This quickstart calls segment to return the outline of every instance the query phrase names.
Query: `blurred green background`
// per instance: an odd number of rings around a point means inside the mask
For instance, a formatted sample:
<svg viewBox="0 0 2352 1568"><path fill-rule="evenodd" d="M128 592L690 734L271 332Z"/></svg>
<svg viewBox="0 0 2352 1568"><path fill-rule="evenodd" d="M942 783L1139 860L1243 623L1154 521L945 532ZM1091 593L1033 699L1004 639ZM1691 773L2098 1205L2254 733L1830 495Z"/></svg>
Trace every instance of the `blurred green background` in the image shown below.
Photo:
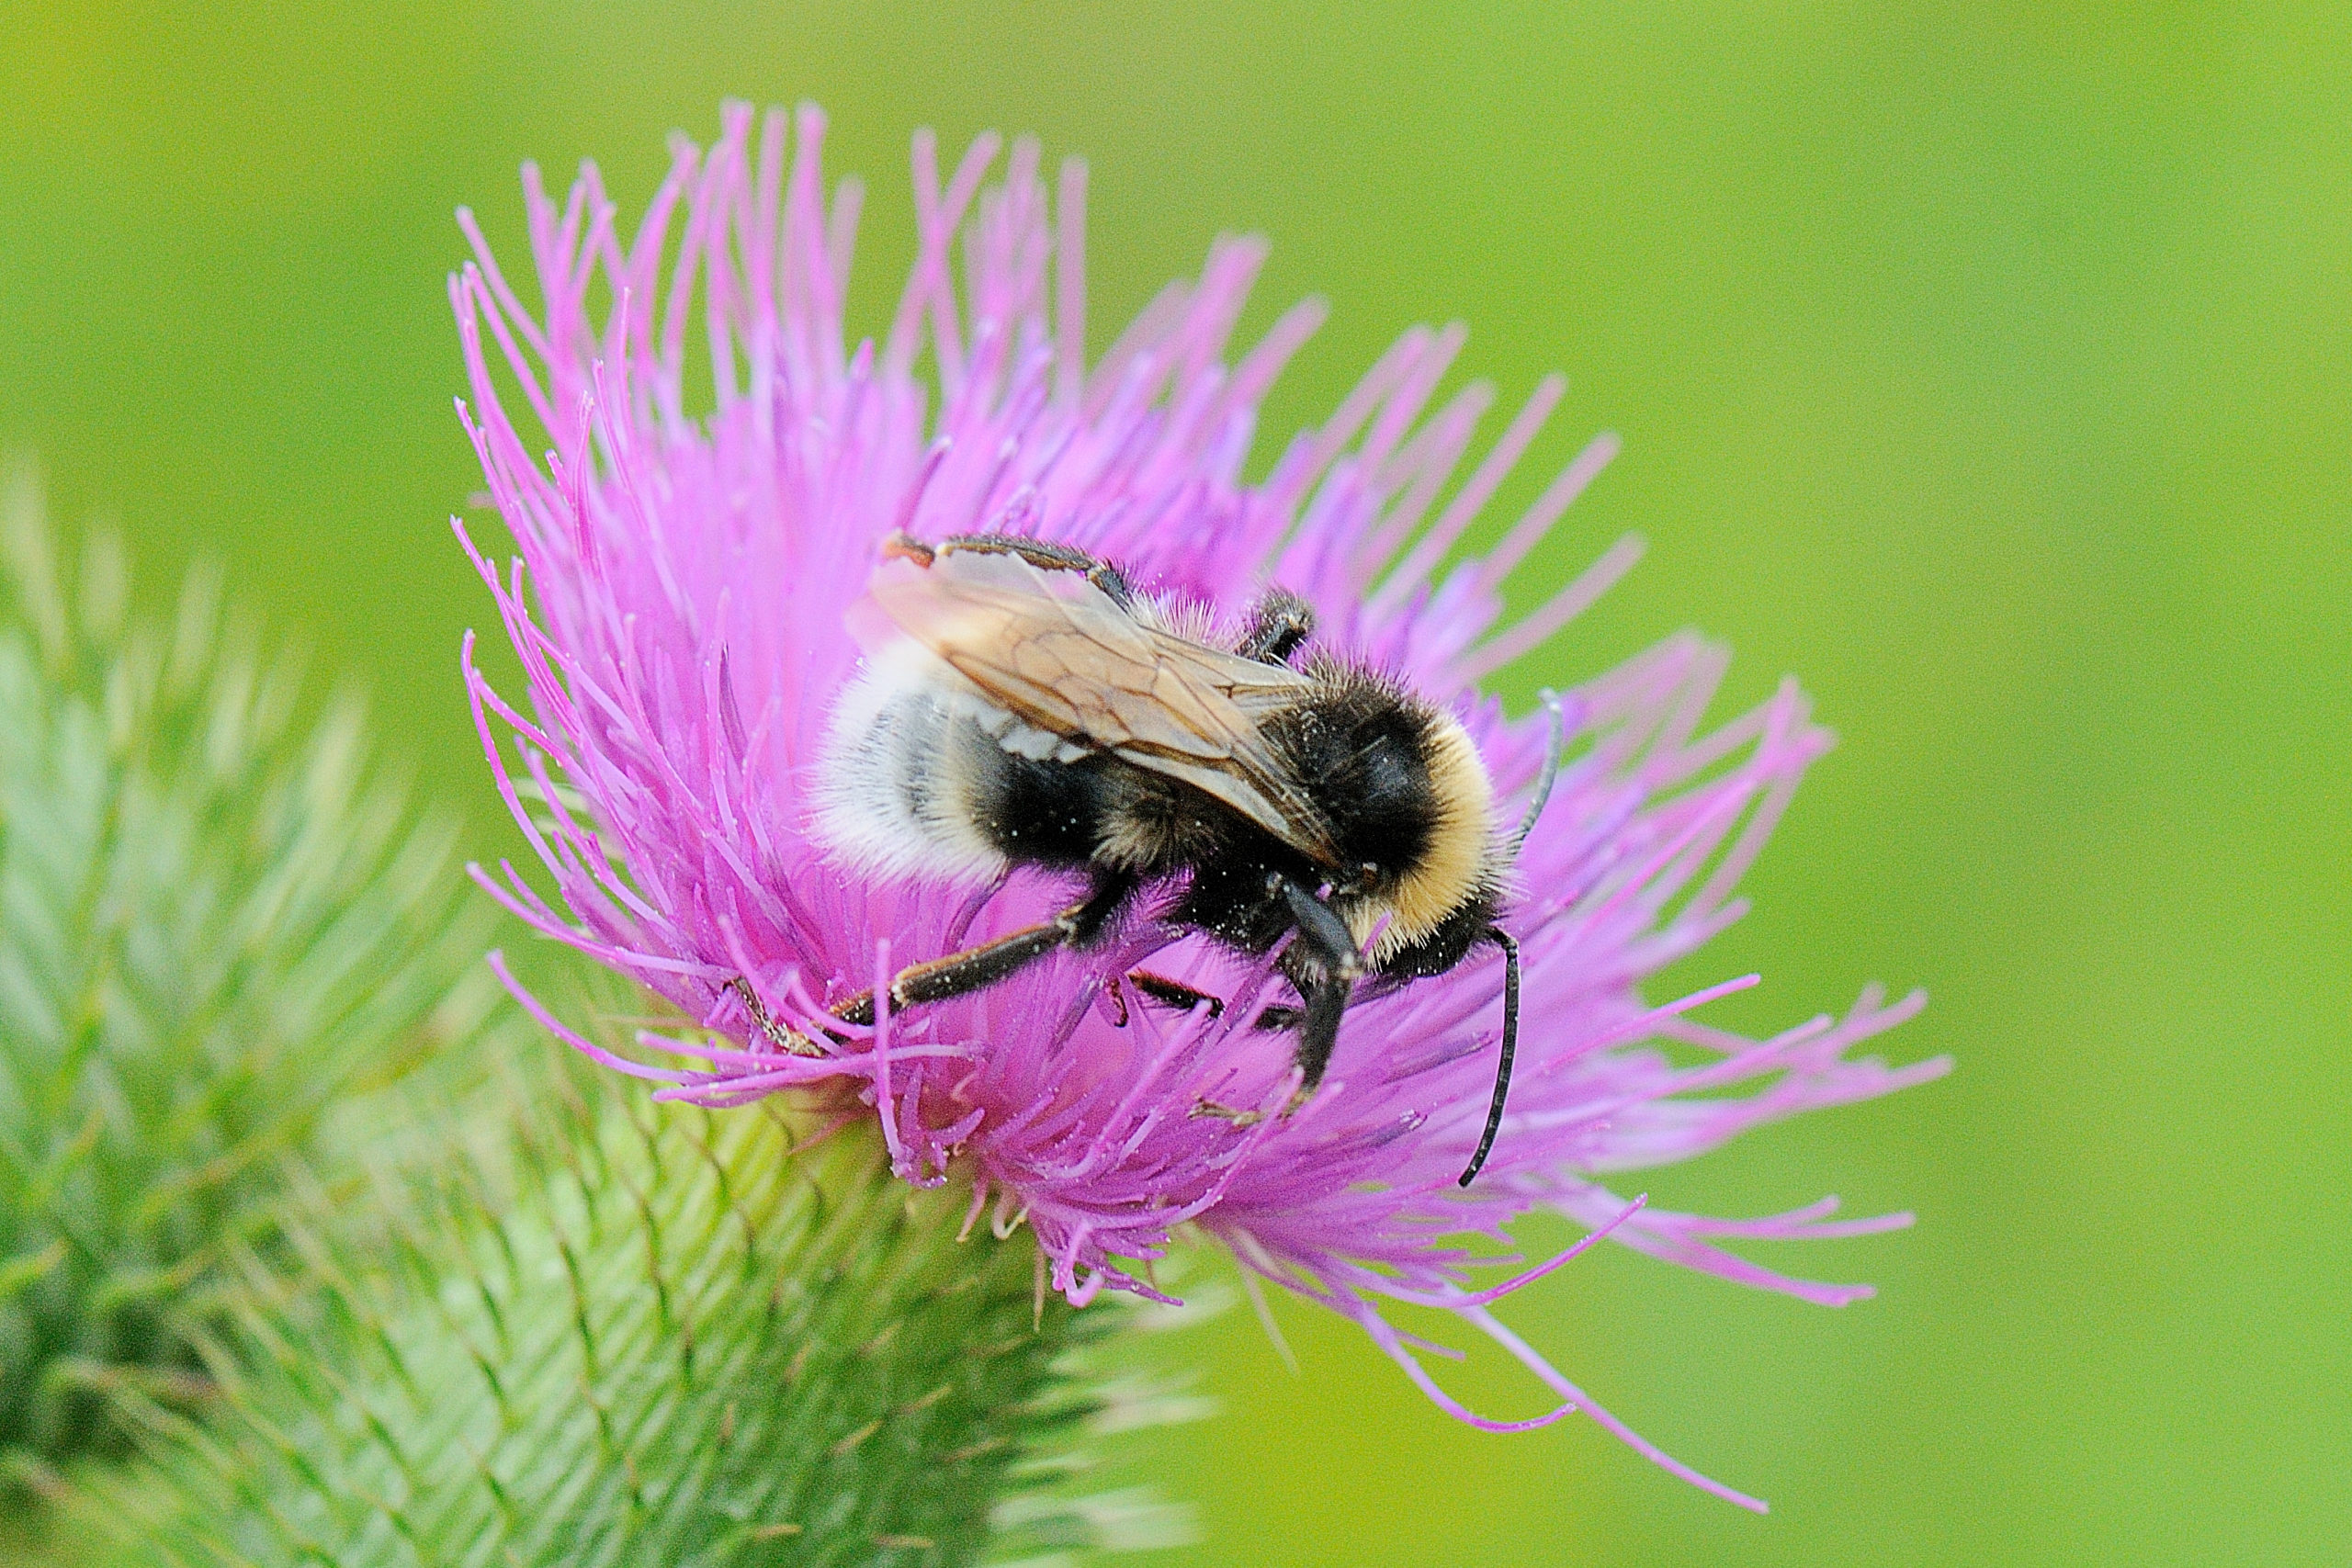
<svg viewBox="0 0 2352 1568"><path fill-rule="evenodd" d="M1194 1563L2334 1563L2352 1559L2352 1104L2346 1089L2352 827L2352 7L2312 6L727 6L388 1L334 9L0 3L0 447L38 453L62 518L123 525L154 600L198 551L374 697L429 789L470 809L481 852L508 850L455 679L459 630L492 619L446 529L479 479L448 406L461 376L443 293L461 201L519 258L515 164L599 157L627 203L650 191L671 128L709 138L722 95L827 106L833 169L869 178L859 307L871 323L908 255L907 136L1003 128L1091 157L1095 341L1224 228L1261 229L1276 246L1254 320L1312 290L1336 312L1270 411L1278 431L1315 417L1404 324L1461 316L1474 327L1464 366L1515 397L1555 366L1573 381L1540 460L1613 426L1629 446L1520 585L1529 600L1629 527L1652 540L1649 561L1576 631L1511 676L1522 696L1692 623L1736 645L1735 699L1797 671L1841 737L1751 882L1758 912L1689 973L1767 976L1717 1016L1759 1028L1841 1004L1868 977L1934 993L1897 1055L1957 1054L1949 1081L1778 1130L1649 1183L1660 1201L1743 1211L1838 1192L1860 1211L1916 1207L1910 1234L1770 1252L1777 1265L1882 1284L1880 1300L1831 1313L1604 1252L1529 1291L1508 1315L1620 1414L1682 1457L1775 1503L1759 1521L1673 1482L1584 1424L1487 1438L1446 1422L1349 1326L1277 1303L1302 1369L1293 1377L1243 1311L1185 1340L1226 1414L1154 1439L1145 1468L1206 1517ZM1498 1415L1539 1407L1525 1382L1479 1359L1448 1375Z"/></svg>

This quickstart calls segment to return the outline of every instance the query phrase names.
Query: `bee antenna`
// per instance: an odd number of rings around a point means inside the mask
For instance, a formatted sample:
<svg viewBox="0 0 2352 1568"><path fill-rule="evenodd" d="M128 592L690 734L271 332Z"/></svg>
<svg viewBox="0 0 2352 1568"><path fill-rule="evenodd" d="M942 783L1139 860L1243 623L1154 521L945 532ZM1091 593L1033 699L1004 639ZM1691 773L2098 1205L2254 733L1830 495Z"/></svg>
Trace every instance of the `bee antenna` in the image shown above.
<svg viewBox="0 0 2352 1568"><path fill-rule="evenodd" d="M1565 708L1557 693L1546 687L1538 694L1548 714L1548 735L1544 761L1529 804L1510 842L1515 858L1545 807L1559 769L1566 739Z"/></svg>
<svg viewBox="0 0 2352 1568"><path fill-rule="evenodd" d="M1502 1120L1515 1058L1521 991L1521 964L1519 943L1499 927L1489 927L1482 935L1499 948L1504 955L1503 1023L1498 1063L1487 1116L1476 1148L1458 1184L1466 1189L1480 1172L1495 1144ZM1558 711L1556 699L1552 699L1555 721Z"/></svg>

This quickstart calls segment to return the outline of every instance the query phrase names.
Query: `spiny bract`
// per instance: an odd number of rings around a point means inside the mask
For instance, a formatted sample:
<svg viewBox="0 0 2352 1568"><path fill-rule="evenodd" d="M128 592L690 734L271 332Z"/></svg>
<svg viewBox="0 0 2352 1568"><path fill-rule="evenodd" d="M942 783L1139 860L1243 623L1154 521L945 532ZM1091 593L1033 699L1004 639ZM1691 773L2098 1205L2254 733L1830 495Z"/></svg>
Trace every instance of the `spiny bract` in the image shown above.
<svg viewBox="0 0 2352 1568"><path fill-rule="evenodd" d="M159 1418L156 1469L98 1495L130 1531L122 1562L251 1568L332 1562L340 1568L557 1568L1008 1562L1056 1548L1160 1546L1181 1538L1183 1516L1132 1489L1072 1498L1057 1483L1083 1462L1071 1438L1191 1415L1196 1404L1139 1383L1107 1383L1078 1362L1117 1314L1082 1314L1043 1292L1033 1239L959 1233L953 1201L892 1182L869 1130L799 1149L811 1126L775 1111L732 1116L637 1103L552 1067L563 1087L512 1094L514 1137L447 1161L427 1180L393 1176L369 1206L398 1220L382 1247L355 1247L333 1227L300 1232L300 1269L254 1268L237 1333L216 1354L226 1406L204 1426Z"/></svg>
<svg viewBox="0 0 2352 1568"><path fill-rule="evenodd" d="M193 572L168 627L141 626L128 612L128 573L117 541L93 534L71 579L61 573L30 469L10 475L1 510L10 603L0 623L0 1461L16 1487L48 1485L59 1462L120 1446L110 1409L124 1396L182 1402L204 1392L187 1321L190 1296L226 1238L265 1239L284 1156L343 1143L368 1113L365 1090L400 1076L437 1041L473 1031L496 995L480 977L480 927L452 886L449 824L414 819L394 786L369 776L360 713L346 700L301 723L296 663L263 651L249 624L221 625L218 573Z"/></svg>

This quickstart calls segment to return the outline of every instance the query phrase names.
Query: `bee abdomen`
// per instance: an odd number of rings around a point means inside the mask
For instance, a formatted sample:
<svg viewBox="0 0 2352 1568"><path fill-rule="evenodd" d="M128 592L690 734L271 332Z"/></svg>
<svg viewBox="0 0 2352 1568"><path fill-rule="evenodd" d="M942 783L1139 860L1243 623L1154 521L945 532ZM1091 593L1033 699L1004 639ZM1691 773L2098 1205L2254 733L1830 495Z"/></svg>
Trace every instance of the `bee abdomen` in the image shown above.
<svg viewBox="0 0 2352 1568"><path fill-rule="evenodd" d="M993 766L1007 755L956 699L909 671L886 662L872 667L844 692L833 716L820 768L813 825L816 837L853 870L877 877L987 877L1003 871L1008 860L981 818Z"/></svg>

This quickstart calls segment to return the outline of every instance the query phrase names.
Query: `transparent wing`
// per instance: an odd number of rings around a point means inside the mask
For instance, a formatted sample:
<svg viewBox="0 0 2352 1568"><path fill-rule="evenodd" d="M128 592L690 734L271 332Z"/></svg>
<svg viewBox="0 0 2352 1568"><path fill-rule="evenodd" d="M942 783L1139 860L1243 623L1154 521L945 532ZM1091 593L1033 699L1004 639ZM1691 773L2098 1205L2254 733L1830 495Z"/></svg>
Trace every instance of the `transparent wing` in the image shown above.
<svg viewBox="0 0 2352 1568"><path fill-rule="evenodd" d="M943 549L927 568L909 559L885 562L869 597L892 627L923 646L1022 721L1091 750L1107 751L1208 794L1323 865L1334 864L1337 852L1321 815L1288 778L1259 731L1257 717L1296 700L1310 685L1299 672L1201 645L1144 625L1077 571L1046 571L1009 553Z"/></svg>

